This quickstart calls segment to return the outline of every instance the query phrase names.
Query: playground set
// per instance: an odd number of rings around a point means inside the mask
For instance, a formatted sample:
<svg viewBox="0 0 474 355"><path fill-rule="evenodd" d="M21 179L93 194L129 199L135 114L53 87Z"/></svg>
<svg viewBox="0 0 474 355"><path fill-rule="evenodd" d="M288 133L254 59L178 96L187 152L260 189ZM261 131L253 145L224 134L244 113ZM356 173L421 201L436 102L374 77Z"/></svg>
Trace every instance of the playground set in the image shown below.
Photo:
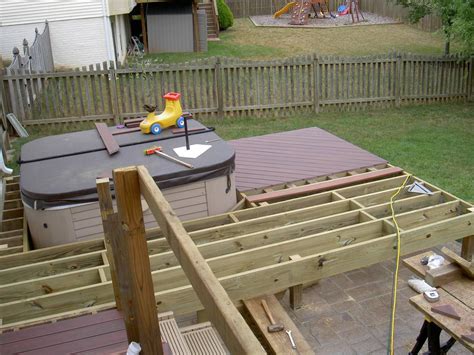
<svg viewBox="0 0 474 355"><path fill-rule="evenodd" d="M337 10L337 16L330 11L328 0L298 0L289 2L281 9L274 13L273 17L278 18L292 9L291 19L289 23L291 25L306 25L311 17L311 8L314 12L314 18L325 18L323 19L335 18L338 16L351 15L352 23L357 23L361 21L366 21L359 7L359 0L347 0L345 4L340 6Z"/></svg>

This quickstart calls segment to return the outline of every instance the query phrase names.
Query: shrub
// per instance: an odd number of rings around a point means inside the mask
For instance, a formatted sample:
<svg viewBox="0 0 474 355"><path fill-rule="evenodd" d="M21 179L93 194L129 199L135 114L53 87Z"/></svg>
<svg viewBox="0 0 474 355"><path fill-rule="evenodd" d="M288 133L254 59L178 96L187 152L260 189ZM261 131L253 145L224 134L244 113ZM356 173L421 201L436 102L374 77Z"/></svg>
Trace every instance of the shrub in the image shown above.
<svg viewBox="0 0 474 355"><path fill-rule="evenodd" d="M232 26L234 17L230 9L224 0L217 0L217 4L218 16L219 26L220 30L224 30Z"/></svg>

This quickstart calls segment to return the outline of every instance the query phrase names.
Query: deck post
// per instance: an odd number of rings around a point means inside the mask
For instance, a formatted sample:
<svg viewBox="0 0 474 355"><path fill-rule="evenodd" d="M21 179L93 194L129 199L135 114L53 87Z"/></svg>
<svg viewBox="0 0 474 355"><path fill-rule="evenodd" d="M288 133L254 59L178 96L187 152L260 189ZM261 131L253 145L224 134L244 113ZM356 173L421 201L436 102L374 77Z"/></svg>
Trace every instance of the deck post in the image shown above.
<svg viewBox="0 0 474 355"><path fill-rule="evenodd" d="M120 295L120 291L115 264L113 247L112 242L115 241L114 235L116 231L113 229L118 226L117 215L114 211L110 189L110 185L109 178L101 178L96 180L96 183L99 201L100 212L104 231L104 239L106 250L107 259L109 263L109 268L111 276L117 310L121 311L122 307Z"/></svg>
<svg viewBox="0 0 474 355"><path fill-rule="evenodd" d="M143 40L144 48L144 52L147 53L148 53L148 47L147 28L146 24L145 11L144 5L142 2L140 5L140 9L141 27Z"/></svg>
<svg viewBox="0 0 474 355"><path fill-rule="evenodd" d="M304 284L299 284L289 288L290 291L289 294L290 307L294 310L300 309L302 305L303 285ZM288 258L292 261L301 259L301 255L295 254L297 255L292 255Z"/></svg>
<svg viewBox="0 0 474 355"><path fill-rule="evenodd" d="M143 218L138 173L136 168L122 168L113 171L117 205L118 225L116 229L118 233L114 233L112 245L117 246L113 250L116 262L117 273L128 340L129 344L132 340L141 344L143 354L163 354L162 345L156 306Z"/></svg>
<svg viewBox="0 0 474 355"><path fill-rule="evenodd" d="M472 261L474 257L474 235L472 235L464 238L463 237L462 244L461 253L461 257L469 261Z"/></svg>

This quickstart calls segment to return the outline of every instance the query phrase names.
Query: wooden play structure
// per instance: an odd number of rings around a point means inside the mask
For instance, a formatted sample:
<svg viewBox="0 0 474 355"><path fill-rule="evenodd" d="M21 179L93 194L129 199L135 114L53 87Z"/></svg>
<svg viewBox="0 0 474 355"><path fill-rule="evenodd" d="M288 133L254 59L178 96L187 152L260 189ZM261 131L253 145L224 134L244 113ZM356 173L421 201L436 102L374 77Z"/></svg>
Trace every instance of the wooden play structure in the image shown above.
<svg viewBox="0 0 474 355"><path fill-rule="evenodd" d="M310 16L311 9L313 9L315 17L328 18L334 17L329 8L329 0L297 0L288 2L285 6L273 14L273 18L278 18L282 15L292 10L291 20L290 20L289 24L294 25L306 25ZM347 0L345 5L346 9L343 14L346 15L350 15L353 23L357 23L363 20L365 20L359 6L359 0ZM318 6L318 9L315 7Z"/></svg>
<svg viewBox="0 0 474 355"><path fill-rule="evenodd" d="M361 21L365 21L365 19L361 11L360 10L359 4L359 0L347 0L346 3L346 13L347 15L351 14L352 23L357 23Z"/></svg>
<svg viewBox="0 0 474 355"><path fill-rule="evenodd" d="M312 8L317 18L318 15L324 18L333 16L330 12L328 0L299 0L294 2L293 10L290 23L292 25L306 25ZM316 8L315 5L319 5L319 12Z"/></svg>
<svg viewBox="0 0 474 355"><path fill-rule="evenodd" d="M341 177L322 177L310 184L255 191L244 195L239 209L219 215L183 222L178 219L145 167L133 167L114 170L114 186L117 203L117 213L112 207L108 179L97 180L105 238L91 240L0 257L0 306L1 330L19 329L31 325L127 305L130 309L122 308L129 340L139 341L150 353L159 348L156 311L183 314L204 310L231 353L258 354L264 353L256 337L238 311L255 307L255 303L246 300L291 289L294 308L300 305L301 285L394 258L396 246L396 230L390 215L390 198L407 178L407 173L398 167L383 165L375 168L352 171ZM462 257L470 258L474 250L474 216L472 205L412 175L394 204L401 233L401 254L405 255L451 241L463 239ZM144 198L160 227L145 231L140 200ZM415 180L430 189L433 194L415 194L408 191ZM131 275L142 275L139 286Z"/></svg>

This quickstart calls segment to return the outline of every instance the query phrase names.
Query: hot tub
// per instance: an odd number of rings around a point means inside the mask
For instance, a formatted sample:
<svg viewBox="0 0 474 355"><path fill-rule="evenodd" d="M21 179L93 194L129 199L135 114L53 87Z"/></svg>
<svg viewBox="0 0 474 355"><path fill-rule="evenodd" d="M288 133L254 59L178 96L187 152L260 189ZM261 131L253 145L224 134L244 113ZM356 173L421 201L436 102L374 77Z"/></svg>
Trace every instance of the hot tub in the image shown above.
<svg viewBox="0 0 474 355"><path fill-rule="evenodd" d="M180 218L186 220L222 213L231 209L236 203L234 168L235 153L232 147L222 140L210 129L193 120L189 120L190 144L208 144L212 147L196 159L179 158L172 149L185 146L184 134L169 129L156 136L135 132L113 135L120 147L119 152L113 155L108 154L100 137L96 130L91 130L41 138L23 145L21 152L20 187L26 215L34 247L39 248L100 237L103 232L95 183L98 177L112 177L112 170L120 167L145 165ZM168 154L193 165L193 170L156 155L145 156L144 150L158 144ZM146 229L157 225L145 202L143 201L144 220ZM112 127L108 129L113 133L125 131Z"/></svg>

